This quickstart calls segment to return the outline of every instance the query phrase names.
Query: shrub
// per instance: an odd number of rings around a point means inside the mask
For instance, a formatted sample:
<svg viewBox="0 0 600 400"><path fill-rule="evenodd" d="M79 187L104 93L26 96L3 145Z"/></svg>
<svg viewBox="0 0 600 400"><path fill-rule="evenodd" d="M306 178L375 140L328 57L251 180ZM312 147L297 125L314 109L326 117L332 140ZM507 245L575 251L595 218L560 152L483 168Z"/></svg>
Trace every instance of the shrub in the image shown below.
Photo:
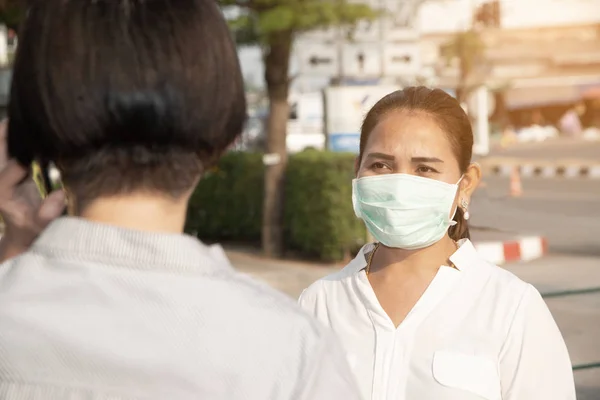
<svg viewBox="0 0 600 400"><path fill-rule="evenodd" d="M297 250L309 256L315 256L324 261L335 261L344 259L365 242L366 232L363 223L355 217L351 200L351 181L353 177L355 155L351 154L309 151L297 154L290 158L286 179L284 227L286 231L286 248Z"/></svg>
<svg viewBox="0 0 600 400"><path fill-rule="evenodd" d="M284 237L286 249L298 252L308 257L314 257L326 261L342 260L364 243L366 236L364 225L354 215L351 200L351 181L353 177L354 155L350 154L308 151L291 156L286 174L284 206ZM217 168L202 179L191 199L186 230L205 241L227 241L259 243L261 238L262 210L264 168L261 155L254 153L232 152L223 157Z"/></svg>
<svg viewBox="0 0 600 400"><path fill-rule="evenodd" d="M186 227L186 231L196 235L201 239L209 242L214 241L230 241L259 242L261 236L263 185L264 170L261 153L230 152L221 159L217 167L208 173L200 182L191 198Z"/></svg>

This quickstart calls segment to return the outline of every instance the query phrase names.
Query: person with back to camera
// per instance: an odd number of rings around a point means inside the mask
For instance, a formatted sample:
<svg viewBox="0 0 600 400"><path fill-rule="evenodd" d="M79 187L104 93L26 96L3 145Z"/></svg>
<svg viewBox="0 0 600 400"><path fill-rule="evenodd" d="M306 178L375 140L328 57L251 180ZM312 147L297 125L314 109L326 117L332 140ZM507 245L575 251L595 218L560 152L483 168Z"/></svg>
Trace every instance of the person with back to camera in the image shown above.
<svg viewBox="0 0 600 400"><path fill-rule="evenodd" d="M378 400L575 400L574 382L569 356L561 334L539 292L510 273L485 261L470 242L467 223L470 198L481 178L480 168L471 162L473 139L471 123L457 101L442 90L412 87L385 96L369 111L363 123L352 198L356 215L362 218L377 243L364 246L354 260L341 271L317 281L304 291L299 300L300 305L336 332L344 346L364 398Z"/></svg>
<svg viewBox="0 0 600 400"><path fill-rule="evenodd" d="M155 399L160 400L270 400L358 399L358 392L344 354L332 334L284 296L235 272L219 247L210 247L182 233L188 200L197 182L241 132L246 116L244 88L235 45L215 0L41 0L32 2L22 27L9 108L8 138L0 137L0 210L7 229L0 243L0 386L1 400ZM56 163L62 175L70 216L54 220L64 209L64 193L55 191L41 204L25 167L33 161ZM5 143L14 161L6 160Z"/></svg>

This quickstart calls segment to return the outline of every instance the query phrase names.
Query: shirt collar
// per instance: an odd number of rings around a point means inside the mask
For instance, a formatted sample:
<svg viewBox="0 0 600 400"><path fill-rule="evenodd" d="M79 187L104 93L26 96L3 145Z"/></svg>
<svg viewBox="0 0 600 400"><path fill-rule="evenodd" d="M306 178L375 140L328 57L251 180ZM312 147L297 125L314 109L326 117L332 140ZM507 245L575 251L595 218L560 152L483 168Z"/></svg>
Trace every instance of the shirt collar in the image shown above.
<svg viewBox="0 0 600 400"><path fill-rule="evenodd" d="M168 270L180 272L202 272L231 271L232 267L223 250L219 245L207 246L194 237L184 234L158 233L133 230L89 221L73 217L62 217L52 222L41 234L31 248L31 252L53 257L74 259L108 265L123 266L138 269L163 271Z"/></svg>
<svg viewBox="0 0 600 400"><path fill-rule="evenodd" d="M482 260L472 243L469 239L462 239L457 242L459 247L455 253L450 256L450 261L455 265L458 270L463 271L467 271Z"/></svg>
<svg viewBox="0 0 600 400"><path fill-rule="evenodd" d="M456 267L460 271L465 271L469 269L481 259L472 243L469 239L462 239L456 243L458 243L459 247L455 253L450 256L450 260ZM369 254L375 247L375 243L369 243L362 247L358 254L350 263L348 267L353 273L357 273L366 268Z"/></svg>

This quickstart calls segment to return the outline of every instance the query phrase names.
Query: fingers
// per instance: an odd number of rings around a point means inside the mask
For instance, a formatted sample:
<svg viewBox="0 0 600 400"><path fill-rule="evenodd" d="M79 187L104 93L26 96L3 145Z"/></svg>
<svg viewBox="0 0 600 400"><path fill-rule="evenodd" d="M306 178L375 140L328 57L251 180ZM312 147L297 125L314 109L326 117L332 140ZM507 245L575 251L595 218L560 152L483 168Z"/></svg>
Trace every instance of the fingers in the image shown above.
<svg viewBox="0 0 600 400"><path fill-rule="evenodd" d="M8 163L7 136L7 120L5 119L0 122L0 170L2 170L4 166Z"/></svg>
<svg viewBox="0 0 600 400"><path fill-rule="evenodd" d="M38 221L42 229L49 223L60 216L64 210L66 206L66 198L65 194L63 190L57 190L52 192L49 196L45 198L40 207L38 213Z"/></svg>
<svg viewBox="0 0 600 400"><path fill-rule="evenodd" d="M15 161L11 159L4 168L0 170L0 198L7 195L10 197L14 190L19 184L27 175L27 170L20 165Z"/></svg>

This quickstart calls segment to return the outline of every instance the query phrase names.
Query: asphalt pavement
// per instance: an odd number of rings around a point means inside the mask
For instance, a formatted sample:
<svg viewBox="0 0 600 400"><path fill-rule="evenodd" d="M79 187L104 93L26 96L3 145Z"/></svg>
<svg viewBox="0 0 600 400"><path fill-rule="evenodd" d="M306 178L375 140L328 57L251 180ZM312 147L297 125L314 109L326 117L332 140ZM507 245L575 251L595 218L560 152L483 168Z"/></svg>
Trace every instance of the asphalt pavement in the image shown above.
<svg viewBox="0 0 600 400"><path fill-rule="evenodd" d="M504 267L524 280L533 284L543 295L566 341L574 367L579 400L600 400L600 312L600 180L571 179L559 178L549 179L541 178L523 179L523 194L519 197L510 197L509 180L505 178L490 177L484 179L485 185L478 190L472 200L472 224L518 235L537 234L547 237L550 252L548 256L531 262L511 264ZM550 156L557 156L555 146L550 146ZM596 151L600 154L600 147L589 146ZM541 145L539 157L546 148ZM589 156L593 153L581 152Z"/></svg>
<svg viewBox="0 0 600 400"><path fill-rule="evenodd" d="M472 226L489 228L521 235L538 234L547 238L551 252L567 254L600 256L600 180L569 179L557 178L553 179L535 178L522 180L523 193L521 197L510 197L509 182L508 178L490 177L484 178L485 186L478 189L471 202Z"/></svg>

